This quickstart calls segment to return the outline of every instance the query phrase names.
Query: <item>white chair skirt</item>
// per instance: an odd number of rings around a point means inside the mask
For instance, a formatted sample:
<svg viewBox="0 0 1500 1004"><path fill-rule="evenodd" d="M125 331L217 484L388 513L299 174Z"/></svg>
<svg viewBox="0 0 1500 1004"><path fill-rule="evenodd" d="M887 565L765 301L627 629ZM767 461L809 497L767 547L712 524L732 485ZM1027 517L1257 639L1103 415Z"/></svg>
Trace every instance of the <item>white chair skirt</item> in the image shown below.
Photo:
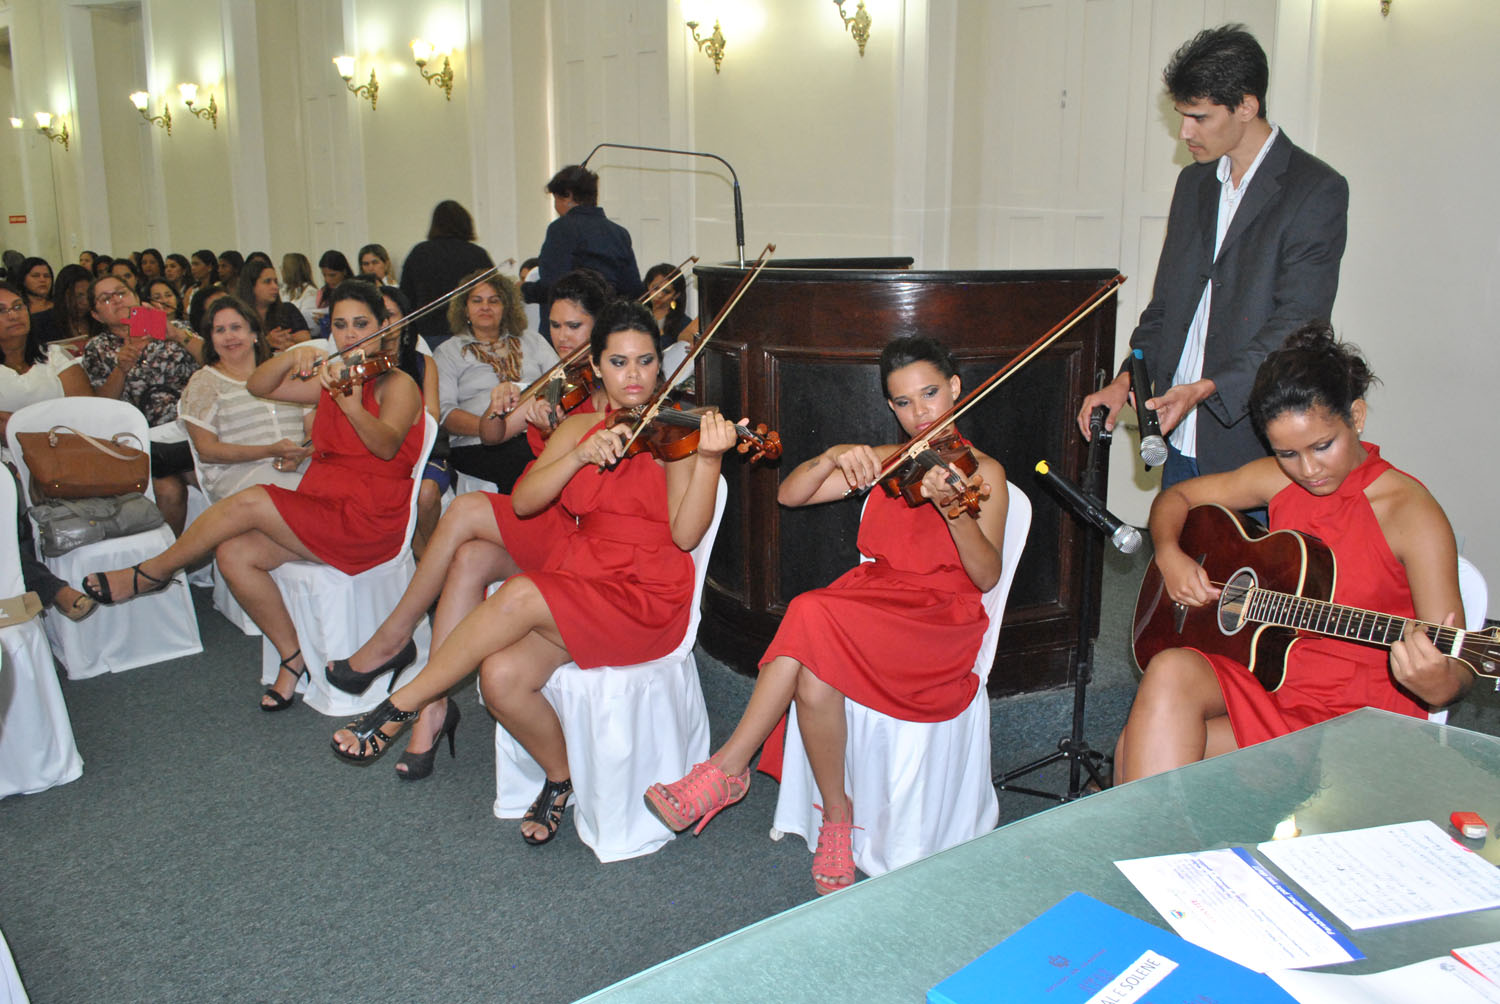
<svg viewBox="0 0 1500 1004"><path fill-rule="evenodd" d="M846 700L847 749L860 751L858 764L846 763L845 784L853 805L855 829L852 835L853 858L859 870L873 877L990 831L998 821L998 803L990 774L990 706L983 684L968 707L955 719L937 724L902 721ZM797 833L814 851L823 817L812 806L824 804L807 760L793 705L788 718L783 775L771 834Z"/></svg>
<svg viewBox="0 0 1500 1004"><path fill-rule="evenodd" d="M567 739L569 764L574 789L574 821L581 840L605 863L650 854L675 837L645 806L642 793L655 781L682 776L708 755L709 725L695 659L690 652L635 666L581 669L573 662L559 668L541 691L557 712ZM503 728L496 726L497 793L493 813L501 819L520 819L541 790L544 771Z"/></svg>
<svg viewBox="0 0 1500 1004"><path fill-rule="evenodd" d="M400 557L351 577L325 564L301 561L289 562L270 572L297 629L298 642L311 678L298 681L298 689L309 707L330 717L351 718L375 707L387 695L390 673L383 674L359 697L334 688L326 681L325 666L333 659L347 658L373 635L394 608L415 573L415 562L407 548ZM415 675L427 662L431 638L431 627L424 616L412 638L417 644L417 659L401 675L397 687ZM262 683L269 687L277 679L280 657L268 639L263 642Z"/></svg>
<svg viewBox="0 0 1500 1004"><path fill-rule="evenodd" d="M78 752L49 646L40 622L35 619L0 630L0 796L35 793L77 779L82 774L82 761Z"/></svg>

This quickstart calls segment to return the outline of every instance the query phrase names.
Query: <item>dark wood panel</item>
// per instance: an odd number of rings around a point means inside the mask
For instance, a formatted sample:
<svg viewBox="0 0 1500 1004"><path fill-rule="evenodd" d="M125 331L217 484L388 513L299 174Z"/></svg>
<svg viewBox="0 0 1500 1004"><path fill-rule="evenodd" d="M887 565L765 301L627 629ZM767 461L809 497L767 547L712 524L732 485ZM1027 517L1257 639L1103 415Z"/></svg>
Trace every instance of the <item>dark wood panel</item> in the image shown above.
<svg viewBox="0 0 1500 1004"><path fill-rule="evenodd" d="M796 262L794 267L771 267L752 285L699 361L699 399L770 424L782 437L786 452L777 465L725 464L731 495L710 566L700 640L713 655L752 675L789 599L803 591L825 585L857 560L855 544L861 502L854 499L817 507L782 509L774 500L781 474L836 441L895 442L903 438L878 385L878 355L891 337L918 333L936 337L955 351L966 388L977 384L1024 349L1114 275L1113 271L915 272L897 268L838 268L839 263ZM1012 377L960 423L963 432L1005 466L1008 478L1032 498L1034 520L1009 601L991 682L995 694L1037 690L1068 683L1084 585L1077 527L1034 482L1033 465L1042 458L1076 481L1087 451L1071 420L1099 372L1113 369L1114 298ZM703 316L712 316L743 275L735 266L709 266L696 269Z"/></svg>

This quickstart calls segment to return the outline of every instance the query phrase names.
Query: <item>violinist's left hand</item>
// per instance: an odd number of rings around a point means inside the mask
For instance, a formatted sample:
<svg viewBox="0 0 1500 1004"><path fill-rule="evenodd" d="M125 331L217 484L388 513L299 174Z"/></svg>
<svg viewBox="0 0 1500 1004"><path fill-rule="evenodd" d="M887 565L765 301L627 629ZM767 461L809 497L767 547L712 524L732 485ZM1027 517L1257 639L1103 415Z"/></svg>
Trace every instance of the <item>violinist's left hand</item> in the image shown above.
<svg viewBox="0 0 1500 1004"><path fill-rule="evenodd" d="M734 447L738 441L738 436L734 430L734 425L715 409L702 414L700 421L699 440L697 454L705 459L717 461L726 452ZM742 419L741 424L747 423L748 419Z"/></svg>
<svg viewBox="0 0 1500 1004"><path fill-rule="evenodd" d="M976 486L981 497L987 496L991 487L976 475L973 484L966 480L963 474L950 465L931 467L924 476L921 485L921 491L939 510L945 510L961 492Z"/></svg>

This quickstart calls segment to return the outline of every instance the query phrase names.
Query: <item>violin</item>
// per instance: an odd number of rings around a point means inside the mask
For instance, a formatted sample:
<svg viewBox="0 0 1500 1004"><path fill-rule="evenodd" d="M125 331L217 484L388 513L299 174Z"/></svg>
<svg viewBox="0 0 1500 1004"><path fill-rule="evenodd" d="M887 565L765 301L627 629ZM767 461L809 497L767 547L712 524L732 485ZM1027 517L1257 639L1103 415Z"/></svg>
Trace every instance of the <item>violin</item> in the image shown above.
<svg viewBox="0 0 1500 1004"><path fill-rule="evenodd" d="M929 500L920 493L920 482L932 467L948 463L972 478L978 462L953 428L957 419L1097 308L1126 281L1125 275L1116 275L1092 293L1061 321L964 397L930 426L898 449L884 462L876 479L892 497L901 496L914 508ZM975 518L979 517L980 488L964 481L959 495L947 513L951 520L966 511ZM958 489L960 479L950 475L948 482ZM844 497L858 493L862 489L850 489Z"/></svg>
<svg viewBox="0 0 1500 1004"><path fill-rule="evenodd" d="M398 363L394 352L373 354L366 356L354 355L339 378L330 381L329 390L330 395L350 395L356 383L363 384L396 368Z"/></svg>
<svg viewBox="0 0 1500 1004"><path fill-rule="evenodd" d="M697 451L702 417L714 410L709 408L685 408L674 401L663 406L650 419L645 419L646 405L616 413L610 420L610 425L626 424L631 426L635 434L627 441L624 454L627 458L644 451L666 463L690 456ZM736 452L749 455L749 463L765 458L776 459L781 455L782 445L778 434L761 423L752 428L737 424L733 426L739 441L736 446ZM639 427L644 422L647 427L643 430Z"/></svg>

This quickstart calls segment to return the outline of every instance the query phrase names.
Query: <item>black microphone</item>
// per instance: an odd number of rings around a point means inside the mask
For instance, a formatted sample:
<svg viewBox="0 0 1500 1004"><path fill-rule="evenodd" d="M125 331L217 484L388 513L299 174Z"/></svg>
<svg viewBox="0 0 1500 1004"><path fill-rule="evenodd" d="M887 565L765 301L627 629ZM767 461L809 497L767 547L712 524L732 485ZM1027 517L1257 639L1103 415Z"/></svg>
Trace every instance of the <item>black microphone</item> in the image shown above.
<svg viewBox="0 0 1500 1004"><path fill-rule="evenodd" d="M1076 515L1109 537L1114 546L1123 553L1130 554L1138 550L1142 542L1142 536L1137 528L1123 522L1108 511L1102 503L1050 469L1048 462L1044 460L1038 462L1035 469L1041 481L1062 498Z"/></svg>
<svg viewBox="0 0 1500 1004"><path fill-rule="evenodd" d="M1168 457L1167 445L1162 435L1158 418L1155 411L1147 408L1145 402L1153 396L1143 351L1138 348L1133 350L1129 360L1131 388L1135 397L1135 404L1140 432L1140 455L1147 468L1163 466Z"/></svg>

